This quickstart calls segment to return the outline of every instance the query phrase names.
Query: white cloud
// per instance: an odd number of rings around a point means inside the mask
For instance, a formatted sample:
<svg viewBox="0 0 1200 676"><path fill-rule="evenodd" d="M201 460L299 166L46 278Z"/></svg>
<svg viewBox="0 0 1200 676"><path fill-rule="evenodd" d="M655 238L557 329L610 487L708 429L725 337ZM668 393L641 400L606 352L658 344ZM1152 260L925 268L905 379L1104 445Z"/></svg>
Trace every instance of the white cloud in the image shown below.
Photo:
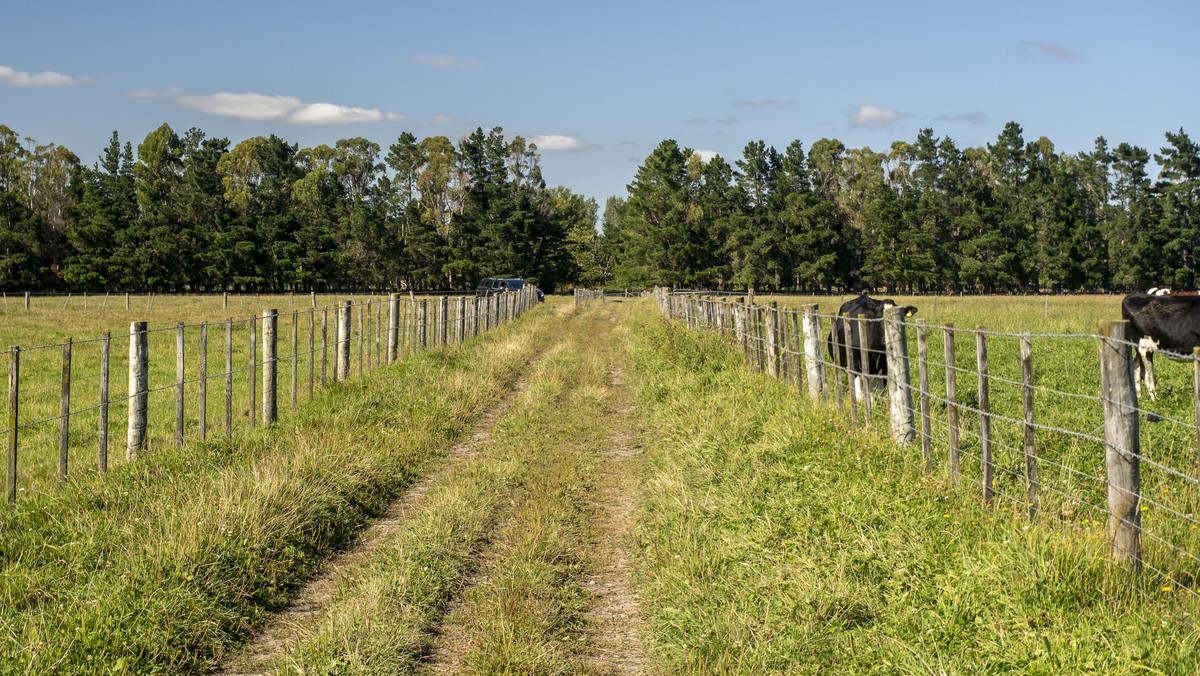
<svg viewBox="0 0 1200 676"><path fill-rule="evenodd" d="M50 87L74 85L85 80L81 78L76 78L52 71L46 71L34 74L16 70L7 66L0 65L0 86L35 87Z"/></svg>
<svg viewBox="0 0 1200 676"><path fill-rule="evenodd" d="M868 104L862 106L859 110L851 115L850 122L853 127L885 127L893 123L901 117L899 113L893 110L883 109L873 105Z"/></svg>
<svg viewBox="0 0 1200 676"><path fill-rule="evenodd" d="M164 89L146 89L134 90L126 92L125 96L131 98L151 98L170 97L177 96L182 90L177 87L171 86Z"/></svg>
<svg viewBox="0 0 1200 676"><path fill-rule="evenodd" d="M699 158L701 162L706 164L719 155L718 151L706 150L696 150L692 153Z"/></svg>
<svg viewBox="0 0 1200 676"><path fill-rule="evenodd" d="M447 116L441 115L434 115L432 119L432 123L436 125L452 125L457 124L460 122L453 118Z"/></svg>
<svg viewBox="0 0 1200 676"><path fill-rule="evenodd" d="M443 55L424 55L410 59L412 62L428 66L440 68L463 69L475 69L483 67L483 63L479 61L466 58Z"/></svg>
<svg viewBox="0 0 1200 676"><path fill-rule="evenodd" d="M321 125L335 125L366 122L395 121L406 119L403 115L389 112L382 112L376 108L369 109L326 103L305 103L295 97L283 96L272 96L253 93L236 94L227 92L219 92L208 96L181 96L175 100L181 106L209 114L233 117L243 120L271 120L294 124Z"/></svg>
<svg viewBox="0 0 1200 676"><path fill-rule="evenodd" d="M1023 56L1041 56L1053 59L1067 61L1083 60L1085 58L1066 47L1059 45L1037 41L1023 41L1018 44L1016 48L1018 52Z"/></svg>
<svg viewBox="0 0 1200 676"><path fill-rule="evenodd" d="M537 135L527 139L532 143L536 144L539 150L548 151L580 152L587 151L598 151L603 149L598 145L585 143L578 139L573 137L561 135Z"/></svg>

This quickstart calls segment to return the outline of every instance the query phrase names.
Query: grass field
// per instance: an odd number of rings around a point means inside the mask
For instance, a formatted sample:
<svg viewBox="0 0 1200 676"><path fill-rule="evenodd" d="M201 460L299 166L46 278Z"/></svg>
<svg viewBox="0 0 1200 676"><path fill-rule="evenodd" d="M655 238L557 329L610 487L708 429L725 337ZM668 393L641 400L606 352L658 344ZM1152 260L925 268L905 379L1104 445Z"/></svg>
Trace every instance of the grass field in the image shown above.
<svg viewBox="0 0 1200 676"><path fill-rule="evenodd" d="M1138 590L1161 583L1135 579L1110 562L1102 536L1085 528L1063 528L1053 520L1030 521L1017 510L984 511L976 485L954 490L942 478L923 479L908 450L898 449L880 432L853 429L846 415L797 395L779 381L752 374L717 337L646 319L631 338L644 408L649 411L640 538L649 635L663 661L662 673L890 673L921 674L1194 673L1198 663L1194 597L1163 592L1148 598Z"/></svg>
<svg viewBox="0 0 1200 676"><path fill-rule="evenodd" d="M83 297L33 297L29 311L24 309L23 300L10 299L0 327L0 347L20 346L20 388L19 489L22 494L47 490L56 483L59 459L61 383L64 338L72 338L71 412L69 477L80 478L95 474L98 469L101 335L110 332L108 466L124 463L127 417L129 334L131 321L147 321L150 361L147 445L150 452L176 445L177 324L185 324L185 392L184 439L193 440L199 437L201 324L207 322L206 435L242 435L251 428L251 410L262 413L260 375L250 372L250 318L256 318L256 360L262 363L262 310L278 310L278 411L291 412L293 386L297 403L308 400L310 391L335 380L336 304L352 300L351 376L359 377L360 351L363 373L386 361L387 296L230 295L227 308L223 296L131 296L127 311L124 296L90 297L85 308ZM233 375L226 383L226 324L229 320ZM412 354L415 332L402 330L402 354ZM415 329L415 311L402 301L403 325ZM226 387L233 403L228 427L226 417ZM252 377L257 391L253 403L249 397ZM296 336L296 351L292 349L293 324ZM309 349L310 321L314 347Z"/></svg>
<svg viewBox="0 0 1200 676"><path fill-rule="evenodd" d="M948 324L954 327L960 420L963 484L981 497L982 468L975 328L986 327L994 482L999 511L1027 512L1019 332L1032 333L1035 419L1036 423L1040 517L1060 521L1095 538L1104 538L1106 494L1102 404L1100 400L1097 333L1100 320L1120 319L1120 296L1024 297L977 297L895 297L898 304L916 306L919 311L908 327L911 384L918 386L916 320L925 321L928 339L930 400L936 476L946 479L949 428L946 403L944 349ZM1145 589L1156 593L1200 592L1200 488L1197 484L1196 394L1192 364L1171 362L1160 355L1156 360L1159 388L1157 401L1141 400L1141 503L1144 561L1150 574ZM842 298L764 297L790 309L816 302L822 315L835 314ZM887 429L886 400L874 402L872 426ZM903 456L914 465L921 465L920 447L914 443ZM828 335L829 317L823 318L824 336ZM851 416L848 402L842 415Z"/></svg>
<svg viewBox="0 0 1200 676"><path fill-rule="evenodd" d="M175 449L168 443L106 474L26 493L0 524L0 674L208 674L257 633L340 550L356 551L368 522L394 510L394 527L341 574L328 599L251 673L825 674L1132 673L1192 674L1200 669L1195 598L1179 587L1195 569L1193 560L1148 546L1148 562L1163 566L1171 581L1111 564L1101 526L1076 499L1096 491L1093 479L1046 469L1045 481L1066 495L1049 498L1036 521L1003 501L991 512L980 505L977 477L969 472L958 489L945 480L943 451L934 477L921 476L916 449L893 445L879 419L869 429L853 427L847 413L754 371L720 337L666 322L648 300L571 307L559 297L508 325L462 345L432 350L320 391L272 428ZM1094 338L1034 338L1038 383L1083 393L1094 378ZM645 658L615 659L603 620L615 600L596 577L614 566L612 548L624 549L633 568L630 624ZM1142 480L1157 496L1143 517L1149 532L1187 537L1190 493L1172 490L1173 474L1146 469ZM1047 460L1090 467L1093 443L1051 434L1038 439ZM1080 399L1056 400L1039 392L1039 421L1092 422ZM1040 300L1009 306L974 305L1013 322L1042 313ZM1142 426L1154 450L1184 463L1187 449L1172 447L1158 424ZM628 501L631 516L621 531L611 532L610 501ZM973 364L972 340L959 346L959 368ZM992 372L1008 369L1006 348L996 347ZM988 324L964 305L959 325ZM1069 356L1088 367L1051 368ZM960 373L960 392L974 391L973 380ZM996 407L1014 406L1007 394L995 393ZM1165 505L1185 511L1168 520Z"/></svg>

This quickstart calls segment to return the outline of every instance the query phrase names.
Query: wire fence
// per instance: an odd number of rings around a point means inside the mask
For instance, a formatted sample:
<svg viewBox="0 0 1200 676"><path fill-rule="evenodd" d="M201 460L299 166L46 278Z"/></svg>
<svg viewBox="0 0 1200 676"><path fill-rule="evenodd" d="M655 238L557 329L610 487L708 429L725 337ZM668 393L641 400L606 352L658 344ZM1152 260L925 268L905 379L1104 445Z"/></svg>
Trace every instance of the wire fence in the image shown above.
<svg viewBox="0 0 1200 676"><path fill-rule="evenodd" d="M902 307L856 316L820 313L816 304L793 309L751 304L739 299L655 289L656 300L667 318L683 320L690 329L717 331L739 349L755 370L782 379L812 398L836 405L858 427L886 430L900 446L900 457L926 475L940 475L953 486L973 487L985 509L1051 519L1090 538L1106 542L1112 557L1134 572L1138 592L1161 601L1175 592L1195 596L1200 592L1200 448L1200 361L1194 355L1170 355L1191 362L1195 381L1174 402L1155 401L1153 411L1139 405L1133 365L1134 345L1125 339L1124 322L1103 322L1098 334L973 331L906 318Z"/></svg>
<svg viewBox="0 0 1200 676"><path fill-rule="evenodd" d="M527 287L518 292L483 297L423 298L393 294L390 298L342 301L331 307L263 311L261 316L151 328L145 322L133 321L127 333L27 347L12 346L0 354L9 365L6 496L10 510L22 493L51 491L55 485L90 474L104 474L112 463L132 462L142 453L204 440L216 434L229 438L276 422L281 408L293 410L314 397L314 389L368 375L372 370L433 347L457 344L512 320L537 304L536 289ZM127 377L127 386L112 379Z"/></svg>

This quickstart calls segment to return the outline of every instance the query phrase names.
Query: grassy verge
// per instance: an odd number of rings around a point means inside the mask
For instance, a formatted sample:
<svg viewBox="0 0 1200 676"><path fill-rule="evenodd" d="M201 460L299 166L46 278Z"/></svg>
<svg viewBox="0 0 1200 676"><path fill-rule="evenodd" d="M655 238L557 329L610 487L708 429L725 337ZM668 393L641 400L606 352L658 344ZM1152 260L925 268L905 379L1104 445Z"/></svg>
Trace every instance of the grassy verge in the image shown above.
<svg viewBox="0 0 1200 676"><path fill-rule="evenodd" d="M15 511L5 514L0 535L0 673L200 673L248 634L331 550L346 543L367 518L376 515L511 385L513 374L550 334L555 319L544 310L460 347L423 353L378 372L374 377L324 390L287 423L236 444L216 442L155 453L141 461L114 468L101 480L90 480L22 500Z"/></svg>
<svg viewBox="0 0 1200 676"><path fill-rule="evenodd" d="M874 434L855 432L829 408L816 407L773 380L754 375L711 335L699 335L662 322L648 307L636 318L641 327L630 333L645 427L646 465L638 531L643 560L640 576L647 637L667 673L1133 673L1194 673L1200 663L1194 621L1195 603L1185 597L1162 603L1145 600L1124 572L1113 569L1095 533L1061 528L979 508L975 490L951 491L940 481L924 481L890 443Z"/></svg>

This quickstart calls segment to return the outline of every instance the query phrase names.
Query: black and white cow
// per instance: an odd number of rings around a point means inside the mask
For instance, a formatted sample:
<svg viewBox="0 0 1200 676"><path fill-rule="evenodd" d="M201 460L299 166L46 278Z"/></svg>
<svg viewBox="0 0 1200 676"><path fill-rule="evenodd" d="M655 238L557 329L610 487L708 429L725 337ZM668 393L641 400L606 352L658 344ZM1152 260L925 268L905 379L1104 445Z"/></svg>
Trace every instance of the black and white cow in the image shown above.
<svg viewBox="0 0 1200 676"><path fill-rule="evenodd" d="M864 373L869 377L886 376L887 370L884 330L882 320L886 308L896 307L896 302L890 299L880 300L870 298L865 294L842 304L837 317L833 322L828 342L829 355L853 372ZM871 381L863 382L857 374L854 378L855 395L860 402L865 398ZM855 321L861 314L866 320L861 339L856 322L846 323L842 318L845 314ZM868 351L865 369L862 363L860 345L864 339ZM905 316L912 316L918 311L915 306L905 306ZM836 356L834 348L835 335L838 348Z"/></svg>
<svg viewBox="0 0 1200 676"><path fill-rule="evenodd" d="M1136 385L1139 391L1143 382L1151 399L1155 399L1155 380L1153 371L1152 352L1163 351L1170 356L1191 357L1194 348L1200 346L1200 296L1186 291L1162 295L1142 294L1129 294L1122 301L1122 317L1128 321L1127 338L1136 347L1134 361Z"/></svg>

